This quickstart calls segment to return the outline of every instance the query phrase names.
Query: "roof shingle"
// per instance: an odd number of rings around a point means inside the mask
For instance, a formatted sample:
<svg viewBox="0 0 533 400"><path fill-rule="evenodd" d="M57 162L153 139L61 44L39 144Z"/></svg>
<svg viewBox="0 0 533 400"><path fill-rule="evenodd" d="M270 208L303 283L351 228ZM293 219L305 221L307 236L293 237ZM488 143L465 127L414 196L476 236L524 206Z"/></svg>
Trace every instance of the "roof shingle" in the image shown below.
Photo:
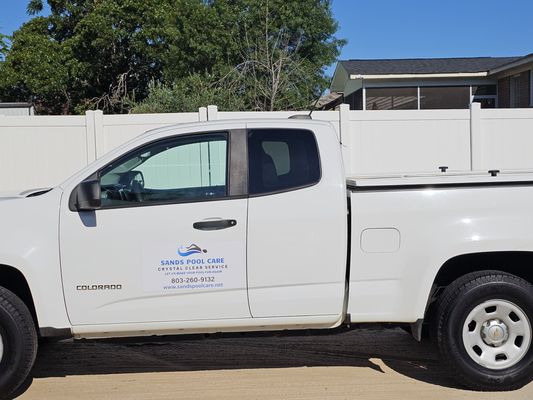
<svg viewBox="0 0 533 400"><path fill-rule="evenodd" d="M343 60L339 61L349 74L360 75L383 75L406 74L425 74L448 73L465 73L486 72L492 69L513 62L523 57L519 57L487 57L465 58L438 58L416 59L384 59L362 60Z"/></svg>

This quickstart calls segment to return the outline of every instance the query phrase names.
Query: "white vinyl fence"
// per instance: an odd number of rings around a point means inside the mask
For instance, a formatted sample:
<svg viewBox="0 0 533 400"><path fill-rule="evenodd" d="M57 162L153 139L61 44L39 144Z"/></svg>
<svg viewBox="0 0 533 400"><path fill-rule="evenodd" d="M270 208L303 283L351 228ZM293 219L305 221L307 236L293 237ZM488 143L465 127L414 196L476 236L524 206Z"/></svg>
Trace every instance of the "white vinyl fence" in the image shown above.
<svg viewBox="0 0 533 400"><path fill-rule="evenodd" d="M476 102L470 110L434 110L350 111L345 104L337 111L315 111L312 119L330 121L337 131L342 141L346 172L350 175L365 175L422 172L436 172L439 166L448 166L450 171L482 170L497 169L504 170L533 169L533 109L481 109ZM147 130L171 124L210 120L272 118L287 118L296 112L219 112L215 106L201 107L196 113L105 115L100 111L89 111L83 116L0 116L0 192L13 192L29 188L53 186L115 147Z"/></svg>

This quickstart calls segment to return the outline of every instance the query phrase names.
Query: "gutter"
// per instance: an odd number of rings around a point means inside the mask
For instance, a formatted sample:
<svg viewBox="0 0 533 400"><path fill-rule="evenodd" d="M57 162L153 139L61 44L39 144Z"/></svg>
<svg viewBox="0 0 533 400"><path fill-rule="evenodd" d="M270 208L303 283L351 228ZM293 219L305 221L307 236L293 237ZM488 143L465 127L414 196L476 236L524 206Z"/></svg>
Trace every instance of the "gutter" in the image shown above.
<svg viewBox="0 0 533 400"><path fill-rule="evenodd" d="M349 77L351 80L360 79L403 79L438 78L464 78L485 77L489 74L486 70L485 72L463 73L443 73L421 74L393 74L371 75L350 74Z"/></svg>

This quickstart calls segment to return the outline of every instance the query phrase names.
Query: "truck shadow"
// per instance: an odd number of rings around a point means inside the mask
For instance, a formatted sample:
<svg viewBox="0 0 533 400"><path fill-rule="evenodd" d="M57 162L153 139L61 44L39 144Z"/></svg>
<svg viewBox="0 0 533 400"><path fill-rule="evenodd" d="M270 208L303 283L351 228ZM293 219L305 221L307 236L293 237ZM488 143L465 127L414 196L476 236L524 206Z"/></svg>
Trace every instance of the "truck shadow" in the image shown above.
<svg viewBox="0 0 533 400"><path fill-rule="evenodd" d="M402 329L361 329L357 330L339 330L332 333L325 331L311 333L306 331L271 334L226 334L164 337L166 338L117 339L102 341L86 341L55 343L46 343L41 347L31 376L22 392L30 386L32 379L73 375L84 375L209 370L338 366L360 368L369 368L379 373L385 373L381 365L410 378L436 385L457 388L449 372L440 364L436 350L430 343L417 343ZM383 364L374 359L381 359Z"/></svg>

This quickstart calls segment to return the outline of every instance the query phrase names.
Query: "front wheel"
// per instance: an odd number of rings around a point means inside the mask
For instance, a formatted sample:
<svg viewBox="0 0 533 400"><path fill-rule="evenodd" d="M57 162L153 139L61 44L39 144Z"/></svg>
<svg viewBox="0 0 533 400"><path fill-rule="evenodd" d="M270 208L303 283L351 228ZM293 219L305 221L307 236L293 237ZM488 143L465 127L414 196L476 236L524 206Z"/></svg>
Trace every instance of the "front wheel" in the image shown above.
<svg viewBox="0 0 533 400"><path fill-rule="evenodd" d="M6 397L14 391L23 383L30 371L35 360L37 349L37 335L31 314L26 306L15 294L0 286L0 398Z"/></svg>
<svg viewBox="0 0 533 400"><path fill-rule="evenodd" d="M437 315L437 340L442 359L454 372L457 379L467 387L476 390L504 391L517 389L529 383L533 377L533 347L532 343L533 331L533 286L526 281L513 275L497 271L483 271L465 275L449 285L439 299Z"/></svg>

